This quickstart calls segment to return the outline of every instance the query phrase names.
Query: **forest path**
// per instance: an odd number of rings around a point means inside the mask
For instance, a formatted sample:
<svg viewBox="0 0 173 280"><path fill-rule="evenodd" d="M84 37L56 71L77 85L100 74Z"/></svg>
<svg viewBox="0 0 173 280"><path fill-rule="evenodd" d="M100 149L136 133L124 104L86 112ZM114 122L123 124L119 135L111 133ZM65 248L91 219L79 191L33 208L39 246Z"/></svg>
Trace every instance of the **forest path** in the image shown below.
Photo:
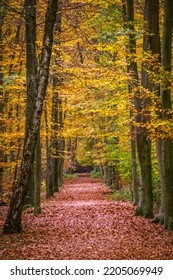
<svg viewBox="0 0 173 280"><path fill-rule="evenodd" d="M116 201L110 200L108 197L109 188L102 184L101 180L89 178L87 174L80 174L78 178L65 180L65 185L61 188L59 193L56 193L54 198L44 202L42 205L42 214L35 216L27 210L23 215L23 228L25 232L19 235L4 236L0 235L0 259L55 259L59 260L66 259L98 259L96 260L106 259L173 259L173 246L172 244L173 234L164 230L162 226L153 224L148 220L141 217L133 217L134 208L130 202Z"/></svg>

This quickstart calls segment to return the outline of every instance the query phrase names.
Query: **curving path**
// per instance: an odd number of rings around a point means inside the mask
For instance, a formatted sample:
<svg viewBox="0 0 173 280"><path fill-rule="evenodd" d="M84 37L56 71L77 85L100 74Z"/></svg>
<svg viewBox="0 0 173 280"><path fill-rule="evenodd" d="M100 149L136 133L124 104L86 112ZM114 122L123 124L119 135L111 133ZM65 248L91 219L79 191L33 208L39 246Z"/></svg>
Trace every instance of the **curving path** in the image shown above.
<svg viewBox="0 0 173 280"><path fill-rule="evenodd" d="M35 217L30 211L25 212L23 216L23 226L25 233L19 235L7 236L0 236L0 259L55 259L59 260L66 259L95 259L99 260L112 259L173 259L173 246L172 244L173 234L164 230L161 225L150 224L149 220L139 217L133 217L134 208L130 202L116 201L110 200L108 197L109 188L102 184L100 179L90 179L87 174L79 174L79 178L66 180L65 184L53 199L44 202L42 206L42 214Z"/></svg>

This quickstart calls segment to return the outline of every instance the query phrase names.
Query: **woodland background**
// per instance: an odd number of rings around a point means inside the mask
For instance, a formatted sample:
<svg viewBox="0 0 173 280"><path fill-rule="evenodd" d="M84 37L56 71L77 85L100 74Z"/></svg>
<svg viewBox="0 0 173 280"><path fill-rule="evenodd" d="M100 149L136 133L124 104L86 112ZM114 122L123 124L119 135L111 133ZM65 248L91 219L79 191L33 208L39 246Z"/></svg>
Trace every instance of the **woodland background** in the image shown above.
<svg viewBox="0 0 173 280"><path fill-rule="evenodd" d="M136 208L135 214L154 219L153 221L162 223L166 229L173 230L173 186L172 141L173 137L172 128L172 48L173 4L171 0L138 1L112 0L83 0L79 1L67 0L54 1L34 0L16 1L0 0L0 115L0 200L1 206L11 201L4 228L4 233L21 232L21 217L23 208L33 206L36 215L41 212L40 192L44 191L48 199L63 185L63 176L82 170L84 166L93 170L94 177L99 173L105 183L115 192L125 192L131 197Z"/></svg>

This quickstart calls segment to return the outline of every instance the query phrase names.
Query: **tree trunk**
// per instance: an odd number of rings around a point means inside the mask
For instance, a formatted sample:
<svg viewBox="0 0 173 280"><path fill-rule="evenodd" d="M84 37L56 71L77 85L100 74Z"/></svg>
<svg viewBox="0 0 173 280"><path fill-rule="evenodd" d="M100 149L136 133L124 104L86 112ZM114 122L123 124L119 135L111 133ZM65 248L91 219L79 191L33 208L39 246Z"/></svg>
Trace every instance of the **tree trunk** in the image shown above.
<svg viewBox="0 0 173 280"><path fill-rule="evenodd" d="M24 145L23 155L19 177L14 187L13 194L8 212L5 223L3 231L4 234L20 233L22 229L21 222L22 210L27 192L28 189L29 179L31 172L32 165L34 158L34 153L39 131L40 125L41 116L48 83L49 73L49 68L52 50L53 38L53 32L57 9L57 0L48 0L45 22L43 45L41 57L39 70L38 93L34 111L34 115L33 120Z"/></svg>
<svg viewBox="0 0 173 280"><path fill-rule="evenodd" d="M52 157L51 153L52 153L51 149L51 145L49 137L48 121L47 110L47 106L45 106L45 117L46 135L46 197L47 199L51 197L53 197L54 193L54 185L53 176Z"/></svg>
<svg viewBox="0 0 173 280"><path fill-rule="evenodd" d="M134 30L134 1L128 0L122 0L123 5L124 27L129 29L133 32L130 32L128 40L128 44L127 46L128 52L126 56L127 57L128 67L128 73L131 78L131 80L128 87L129 93L131 95L133 91L133 89L139 85L138 70L137 64L136 61L134 61L133 57L136 57L136 40ZM133 203L134 205L138 205L139 199L139 184L138 179L137 164L136 149L137 151L136 142L136 129L135 127L132 123L130 128L131 132L131 171L132 183ZM131 106L130 116L132 119L133 115L134 100L133 99Z"/></svg>
<svg viewBox="0 0 173 280"><path fill-rule="evenodd" d="M53 77L53 88L52 107L52 128L53 132L51 142L52 142L53 152L54 150L52 157L53 174L52 174L54 178L54 191L57 192L59 188L59 174L58 170L59 160L59 145L60 137L58 134L59 129L60 131L59 120L59 98L60 80L60 75L57 76L57 73L56 76ZM58 59L59 57L59 51L58 53Z"/></svg>
<svg viewBox="0 0 173 280"><path fill-rule="evenodd" d="M57 163L58 164L57 167L57 174L58 184L58 188L63 185L63 177L64 161L64 157L63 157L65 145L65 141L64 139L60 139L59 142L59 155Z"/></svg>
<svg viewBox="0 0 173 280"><path fill-rule="evenodd" d="M59 187L63 185L63 177L64 159L64 154L65 144L65 140L62 135L60 135L58 141L58 187ZM58 109L59 115L58 113L59 130L61 130L63 128L64 116L62 105L62 98L59 98L58 104L59 102ZM77 143L77 137L76 139L75 145L75 149L76 151Z"/></svg>
<svg viewBox="0 0 173 280"><path fill-rule="evenodd" d="M41 151L40 136L40 132L39 132L36 145L35 153L34 170L35 170L34 175L35 175L34 180L34 215L37 215L41 213L40 196L41 178Z"/></svg>
<svg viewBox="0 0 173 280"><path fill-rule="evenodd" d="M53 134L52 132L52 137L51 142L52 140L52 146L54 151L52 161L53 168L54 186L54 191L57 192L58 190L58 147L59 135L57 135L58 129L58 109L59 111L58 105L58 101L59 87L56 86L59 84L57 75L55 76L54 74L53 81L53 87L52 106L52 128Z"/></svg>
<svg viewBox="0 0 173 280"><path fill-rule="evenodd" d="M153 9L155 9L155 13L154 17L155 19L153 22L151 29L151 33L155 34L151 37L152 53L153 55L157 54L157 59L156 63L160 64L161 62L161 47L160 43L159 18L159 1L157 1L153 3ZM164 201L163 182L163 171L162 152L162 138L161 140L160 138L156 140L156 151L160 178L161 192L160 203L161 203L159 212L155 219L157 221L159 221L159 223L163 224L164 216ZM161 92L160 85L154 84L153 86L153 90L156 95L159 99L160 101L161 97ZM161 120L162 119L161 108L160 104L158 104L157 112L157 118Z"/></svg>
<svg viewBox="0 0 173 280"><path fill-rule="evenodd" d="M0 8L0 63L2 66L3 58L3 28L4 20L5 6L3 3ZM2 195L3 189L3 171L4 173L2 162L3 164L3 159L4 155L3 150L0 150L0 196ZM4 102L3 99L3 92L1 88L0 89L0 117L2 117L3 113ZM0 88L3 84L3 73L1 67L0 68ZM3 133L4 131L4 124L2 120L0 120L0 132Z"/></svg>
<svg viewBox="0 0 173 280"><path fill-rule="evenodd" d="M64 140L60 134L61 133L59 133L63 126L63 121L62 103L62 99L59 95L59 91L61 84L61 78L56 76L53 81L54 81L53 87L52 114L52 125L53 135L51 140L51 144L53 149L53 153L51 158L52 170L52 174L54 182L54 190L56 193L59 189L59 186L61 186L63 182L63 166L64 158L63 160L64 146Z"/></svg>
<svg viewBox="0 0 173 280"><path fill-rule="evenodd" d="M61 55L61 50L60 52L61 44L60 40L61 36L61 25L62 17L61 13L62 7L62 0L61 0L59 1L58 2L58 9L59 13L57 14L55 27L56 41L55 39L56 49L56 56L54 59L56 64L60 70L59 73L54 73L53 82L53 86L52 107L52 124L53 136L51 140L53 149L54 151L52 159L52 166L53 170L52 170L54 181L54 190L56 193L59 189L60 184L61 186L61 180L60 163L62 159L61 154L61 147L60 143L61 141L60 136L58 133L62 127L63 123L63 119L60 123L61 105L62 99L60 95L60 90L62 82L62 80L60 72L62 70Z"/></svg>
<svg viewBox="0 0 173 280"><path fill-rule="evenodd" d="M164 199L164 227L170 230L173 230L173 169L172 140L166 137L163 140L162 150L163 170L163 177ZM167 73L171 73L172 48L172 43L173 21L173 0L165 0L164 7L164 23L163 27L162 50L162 65L164 69ZM171 97L171 90L170 88L171 84L168 77L168 80L164 82L166 83L162 89L162 93L161 97L162 101L163 116L163 120L168 120L172 119L172 115L170 111L172 110Z"/></svg>
<svg viewBox="0 0 173 280"><path fill-rule="evenodd" d="M25 0L25 5L26 16L25 14L26 26L26 75L27 95L26 118L26 123L25 138L27 138L28 132L32 124L34 110L35 102L37 94L38 80L37 66L36 47L36 0ZM35 175L34 164L33 162L32 169L29 181L29 186L25 202L25 205L34 205L34 184L35 180L34 179Z"/></svg>
<svg viewBox="0 0 173 280"><path fill-rule="evenodd" d="M162 144L162 139L157 139L156 146L156 150L158 163L160 178L161 192L160 203L160 207L158 215L153 220L153 222L159 222L161 224L165 223L164 222L164 193L163 176L163 167L162 152L162 148L163 142Z"/></svg>
<svg viewBox="0 0 173 280"><path fill-rule="evenodd" d="M133 205L138 205L139 199L139 182L137 168L137 164L136 147L136 135L135 137L136 132L136 128L132 125L131 126L131 169L132 185Z"/></svg>
<svg viewBox="0 0 173 280"><path fill-rule="evenodd" d="M142 124L146 124L149 120L147 116L147 109L151 102L149 98L144 96L144 98L142 101L141 124L141 128L140 126L139 131L137 138L138 140L137 142L138 154L140 165L141 192L140 202L139 206L143 215L147 217L153 218L152 190L152 184L151 161L151 143L147 129L144 126L142 129ZM148 89L151 90L151 84L150 84L146 69L146 64L142 63L142 64L141 84L144 89ZM145 32L150 32L149 19L149 0L145 0L144 16L144 20L146 20L148 25L148 30ZM151 50L150 40L148 36L144 33L143 46L143 51L147 52L147 51ZM143 94L145 95L144 91Z"/></svg>
<svg viewBox="0 0 173 280"><path fill-rule="evenodd" d="M144 93L144 98L142 101L141 119L140 122L145 125L143 128L141 127L138 129L137 138L138 158L139 156L141 179L141 196L139 208L141 213L146 217L153 218L153 208L152 185L151 159L151 142L149 139L149 135L146 127L145 126L146 123L150 122L149 112L148 110L148 106L151 105L151 100L147 95L145 98L145 89L149 90L150 92L154 90L154 84L150 82L150 80L147 71L147 67L149 70L147 63L142 63L142 74L141 83L144 90L143 95ZM151 1L147 0L145 2L144 15L144 19L147 23L148 27L146 31L147 31L144 35L143 44L143 48L144 52L151 52L153 55L159 52L159 32L158 28L159 10L159 0L155 0Z"/></svg>

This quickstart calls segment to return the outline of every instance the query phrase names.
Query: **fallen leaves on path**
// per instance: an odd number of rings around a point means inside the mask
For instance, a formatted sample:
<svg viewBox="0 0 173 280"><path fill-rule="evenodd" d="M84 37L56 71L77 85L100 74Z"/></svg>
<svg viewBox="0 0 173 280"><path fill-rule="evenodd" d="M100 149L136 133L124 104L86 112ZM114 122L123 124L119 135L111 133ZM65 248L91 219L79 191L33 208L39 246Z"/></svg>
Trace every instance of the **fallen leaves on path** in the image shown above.
<svg viewBox="0 0 173 280"><path fill-rule="evenodd" d="M164 230L161 225L151 224L149 220L141 217L133 217L134 207L130 202L118 201L109 200L108 196L109 188L102 184L100 179L92 179L82 174L79 178L66 180L65 184L53 199L44 202L42 206L42 214L35 216L27 210L23 215L23 225L24 233L16 235L0 235L0 259L54 259L58 260L69 259L93 259L97 260L130 259L173 259L173 245L171 244L173 239L173 233ZM1 227L5 221L1 216ZM0 212L6 207L1 207Z"/></svg>

